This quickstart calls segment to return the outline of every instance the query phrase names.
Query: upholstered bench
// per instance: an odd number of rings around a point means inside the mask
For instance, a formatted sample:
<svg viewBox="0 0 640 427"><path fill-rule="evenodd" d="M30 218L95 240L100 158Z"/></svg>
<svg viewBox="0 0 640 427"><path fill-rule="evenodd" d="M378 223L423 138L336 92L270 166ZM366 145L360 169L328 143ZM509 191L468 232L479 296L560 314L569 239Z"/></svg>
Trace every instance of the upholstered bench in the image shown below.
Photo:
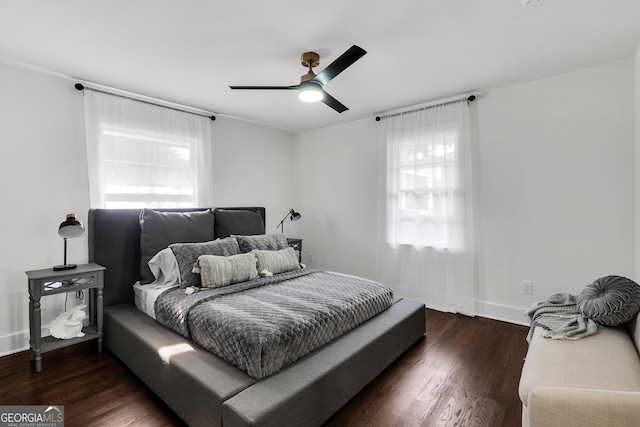
<svg viewBox="0 0 640 427"><path fill-rule="evenodd" d="M629 321L619 326L599 326L597 333L578 340L562 340L545 338L541 327L535 328L524 364L519 386L519 396L523 404L522 425L526 427L560 426L565 427L640 426L640 321L637 315Z"/></svg>

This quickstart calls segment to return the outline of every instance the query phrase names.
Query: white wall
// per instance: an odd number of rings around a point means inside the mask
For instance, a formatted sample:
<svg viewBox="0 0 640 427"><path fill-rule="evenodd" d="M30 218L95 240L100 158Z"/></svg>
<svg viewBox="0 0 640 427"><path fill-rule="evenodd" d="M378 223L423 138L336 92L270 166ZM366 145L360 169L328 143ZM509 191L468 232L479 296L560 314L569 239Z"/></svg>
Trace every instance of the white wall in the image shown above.
<svg viewBox="0 0 640 427"><path fill-rule="evenodd" d="M634 278L633 93L633 61L626 60L522 84L491 90L478 101L478 113L482 256L481 262L480 312L491 316L513 318L518 311L557 292L579 293L586 284L603 275L618 274ZM534 281L534 295L522 295L521 280Z"/></svg>
<svg viewBox="0 0 640 427"><path fill-rule="evenodd" d="M377 127L377 123L371 118L347 123L295 135L296 192L303 218L299 222L299 237L303 239L303 262L309 265L362 276L373 279L375 275L377 204ZM313 254L313 263L309 258L309 254Z"/></svg>
<svg viewBox="0 0 640 427"><path fill-rule="evenodd" d="M635 108L634 112L635 130L635 212L640 214L640 45L635 54L634 76L635 98ZM640 278L640 217L637 213L635 216L635 266L636 278Z"/></svg>
<svg viewBox="0 0 640 427"><path fill-rule="evenodd" d="M293 183L293 133L222 117L218 117L212 129L214 165L212 173L215 206L266 206L266 229L268 233L277 232L275 227L294 204ZM295 232L296 223L289 221L285 225L285 233L290 234Z"/></svg>
<svg viewBox="0 0 640 427"><path fill-rule="evenodd" d="M2 243L0 250L0 354L25 347L28 340L28 297L25 271L49 267L63 262L63 243L56 230L67 214L74 211L81 221L85 221L88 207L88 192L85 148L83 138L82 98L70 82L60 78L6 65L0 64L0 128L2 136L0 162L2 206L0 217ZM87 262L86 237L68 241L68 261L76 263ZM47 323L61 313L53 307L62 306L60 296L53 296L44 301L43 323Z"/></svg>
<svg viewBox="0 0 640 427"><path fill-rule="evenodd" d="M0 233L3 243L0 250L0 355L28 348L28 297L25 271L50 267L63 262L63 243L56 230L68 212L74 212L85 224L89 206L82 94L74 89L72 80L6 64L0 63L0 159L2 207L0 211ZM214 201L217 206L263 205L267 207L267 227L274 227L281 218L279 213L269 216L273 212L286 213L293 201L293 134L228 118L220 118L212 123L214 165ZM83 263L88 261L86 232L82 238L68 240L68 262ZM64 308L64 296L43 297L43 324L45 328Z"/></svg>
<svg viewBox="0 0 640 427"><path fill-rule="evenodd" d="M626 60L539 80L483 91L476 102L478 122L479 188L482 248L480 263L479 314L522 323L523 313L531 304L557 292L578 293L589 281L606 274L634 276L633 109L633 60ZM375 278L376 189L377 135L379 124L372 118L295 135L295 153L300 209L307 214L300 226L306 261L310 252L314 254L314 266ZM521 291L521 280L534 281L534 295L525 297Z"/></svg>

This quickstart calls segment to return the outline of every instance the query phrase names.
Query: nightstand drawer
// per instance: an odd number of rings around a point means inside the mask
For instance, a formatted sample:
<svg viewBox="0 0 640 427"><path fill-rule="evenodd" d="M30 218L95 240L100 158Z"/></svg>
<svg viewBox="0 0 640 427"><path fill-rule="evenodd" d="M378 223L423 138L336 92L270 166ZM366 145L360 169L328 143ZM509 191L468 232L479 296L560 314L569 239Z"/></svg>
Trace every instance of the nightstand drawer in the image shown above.
<svg viewBox="0 0 640 427"><path fill-rule="evenodd" d="M78 290L103 287L103 273L105 268L96 264L79 265L76 269L61 271L54 271L50 269L35 270L26 272L29 279L29 292L33 293L37 292L42 296L50 295Z"/></svg>

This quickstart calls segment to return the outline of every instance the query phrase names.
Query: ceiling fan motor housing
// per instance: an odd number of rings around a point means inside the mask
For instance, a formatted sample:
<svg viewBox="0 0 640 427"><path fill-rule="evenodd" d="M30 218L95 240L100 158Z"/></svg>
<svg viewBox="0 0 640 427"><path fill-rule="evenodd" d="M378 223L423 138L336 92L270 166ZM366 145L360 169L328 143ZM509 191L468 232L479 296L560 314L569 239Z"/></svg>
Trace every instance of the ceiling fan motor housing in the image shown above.
<svg viewBox="0 0 640 427"><path fill-rule="evenodd" d="M314 67L318 66L320 62L319 61L320 57L318 53L312 52L306 52L301 55L301 63L304 67L308 67L309 71L305 75L301 76L301 83L312 79L316 76L312 69Z"/></svg>
<svg viewBox="0 0 640 427"><path fill-rule="evenodd" d="M304 67L317 67L319 64L320 57L318 53L312 52L306 52L301 55L301 62Z"/></svg>

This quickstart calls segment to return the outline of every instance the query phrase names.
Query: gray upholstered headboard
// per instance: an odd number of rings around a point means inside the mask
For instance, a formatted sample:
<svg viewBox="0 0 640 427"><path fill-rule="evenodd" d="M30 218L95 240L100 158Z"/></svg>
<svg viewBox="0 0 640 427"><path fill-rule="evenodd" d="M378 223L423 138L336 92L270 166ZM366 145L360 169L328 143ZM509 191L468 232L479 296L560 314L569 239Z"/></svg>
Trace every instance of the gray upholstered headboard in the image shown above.
<svg viewBox="0 0 640 427"><path fill-rule="evenodd" d="M104 305L125 304L134 304L133 284L140 279L140 260L141 256L140 243L141 230L140 221L140 214L143 209L90 209L88 215L88 239L89 261L102 265L106 268L104 275ZM261 233L265 233L265 207L241 207L239 208L219 208L225 210L228 216L229 210L259 212L262 218L263 226ZM156 209L161 212L184 212L205 211L210 208L188 209ZM234 230L233 234L256 234L256 230L246 233L241 228ZM214 238L226 236L214 235ZM216 210L214 209L214 222Z"/></svg>

